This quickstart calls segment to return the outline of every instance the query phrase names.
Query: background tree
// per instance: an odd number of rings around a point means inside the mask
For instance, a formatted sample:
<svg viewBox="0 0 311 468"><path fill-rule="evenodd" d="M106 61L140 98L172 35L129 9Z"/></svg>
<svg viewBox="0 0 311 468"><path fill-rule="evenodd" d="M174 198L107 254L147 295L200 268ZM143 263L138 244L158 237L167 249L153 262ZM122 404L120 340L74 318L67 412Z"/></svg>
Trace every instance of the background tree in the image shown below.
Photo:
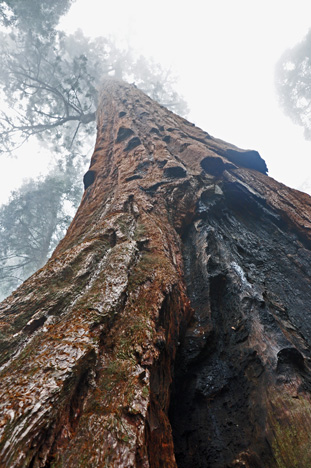
<svg viewBox="0 0 311 468"><path fill-rule="evenodd" d="M53 34L61 16L65 14L75 0L55 0L51 1L43 0L4 0L0 2L0 17L2 24L6 27L16 26L21 33L34 34L42 38Z"/></svg>
<svg viewBox="0 0 311 468"><path fill-rule="evenodd" d="M14 289L26 278L36 270L44 265L56 246L63 236L75 210L81 199L80 177L82 172L79 164L74 164L72 158L61 166L56 167L47 177L36 180L31 180L24 183L19 190L13 192L8 203L0 207L0 236L1 240L0 259L0 299L4 298L8 293Z"/></svg>
<svg viewBox="0 0 311 468"><path fill-rule="evenodd" d="M0 16L4 29L1 33L0 58L2 66L0 72L0 92L3 103L0 115L0 152L12 152L30 139L36 137L52 154L57 165L46 178L35 181L29 181L12 194L11 200L0 210L0 295L5 296L32 273L43 265L64 233L79 202L82 194L82 179L87 163L85 156L94 145L95 125L98 92L103 77L112 76L135 83L154 99L177 113L185 115L187 111L186 103L174 89L175 80L170 71L162 69L160 65L134 54L131 50L118 48L111 38L103 37L92 39L85 37L81 30L70 36L56 29L60 18L74 1L8 0L0 3Z"/></svg>
<svg viewBox="0 0 311 468"><path fill-rule="evenodd" d="M306 139L311 139L311 29L305 38L293 48L286 50L280 59L276 67L276 83L281 105L286 113L296 124L301 125L304 129L304 134Z"/></svg>

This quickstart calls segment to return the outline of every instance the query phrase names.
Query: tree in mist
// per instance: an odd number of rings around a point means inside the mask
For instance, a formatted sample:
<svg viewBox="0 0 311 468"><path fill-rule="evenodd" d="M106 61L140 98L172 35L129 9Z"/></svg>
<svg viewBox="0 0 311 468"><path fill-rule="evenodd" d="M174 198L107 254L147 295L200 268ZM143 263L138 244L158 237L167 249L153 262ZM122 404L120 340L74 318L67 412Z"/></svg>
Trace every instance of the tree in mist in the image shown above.
<svg viewBox="0 0 311 468"><path fill-rule="evenodd" d="M294 47L285 51L278 63L276 69L276 83L281 105L287 115L297 124L303 127L306 140L311 138L311 29L305 38Z"/></svg>
<svg viewBox="0 0 311 468"><path fill-rule="evenodd" d="M111 76L128 81L133 81L154 99L179 114L185 114L187 110L186 104L174 90L174 78L171 73L143 57L137 57L128 49L119 49L110 38L102 37L91 40L83 35L81 30L70 36L54 28L60 17L67 10L71 2L53 2L32 0L1 2L7 6L6 14L2 14L4 24L9 26L9 31L1 34L0 58L2 65L0 73L0 84L6 107L0 114L0 151L10 151L33 135L45 141L53 142L55 147L60 151L63 147L71 150L76 146L81 146L81 142L90 134L94 134L98 91L103 77ZM8 6L12 7L11 15L9 12Z"/></svg>
<svg viewBox="0 0 311 468"><path fill-rule="evenodd" d="M54 34L55 28L59 21L60 17L67 13L70 7L75 0L55 0L51 1L43 0L0 0L0 19L2 24L6 27L13 26L18 27L18 30L26 33L33 32L38 36L47 38L49 36Z"/></svg>
<svg viewBox="0 0 311 468"><path fill-rule="evenodd" d="M55 29L61 16L69 10L72 1L7 0L0 3L0 18L5 29L1 32L0 59L2 66L0 72L0 91L3 103L0 119L0 152L12 152L31 138L37 138L43 146L51 151L59 166L66 160L66 169L61 177L53 173L43 180L29 182L13 194L10 201L2 209L0 215L1 232L0 253L0 278L2 294L6 295L22 281L44 263L59 240L70 220L65 208L67 202L76 209L81 198L83 169L86 164L85 155L93 144L98 94L102 78L109 76L133 82L151 97L175 112L184 115L188 112L186 104L174 89L175 80L170 71L162 69L159 65L142 57L137 57L131 50L118 48L110 38L104 37L93 39L85 37L81 30L71 35ZM75 197L71 197L69 187L75 183ZM52 216L54 220L40 217L43 212L45 217ZM27 200L28 210L24 209Z"/></svg>
<svg viewBox="0 0 311 468"><path fill-rule="evenodd" d="M3 66L0 72L0 79L8 110L1 112L0 129L0 139L2 151L10 151L34 135L42 140L52 142L56 150L61 151L63 147L68 150L79 147L88 135L94 134L98 91L102 79L106 76L114 76L124 80L134 79L145 92L176 112L183 114L187 108L173 88L173 80L170 73L162 70L160 66L149 62L142 57L134 59L129 51L119 50L111 40L103 37L90 40L79 31L67 37L64 33L56 32L52 46L31 37L25 43L24 38L2 35L2 49L0 57Z"/></svg>
<svg viewBox="0 0 311 468"><path fill-rule="evenodd" d="M75 210L81 199L80 181L81 171L79 165L74 166L72 161L68 161L65 167L57 167L45 178L27 181L17 190L12 193L9 202L0 207L0 236L1 240L0 257L0 299L4 298L8 293L14 289L26 278L36 270L44 265L52 252L63 236Z"/></svg>

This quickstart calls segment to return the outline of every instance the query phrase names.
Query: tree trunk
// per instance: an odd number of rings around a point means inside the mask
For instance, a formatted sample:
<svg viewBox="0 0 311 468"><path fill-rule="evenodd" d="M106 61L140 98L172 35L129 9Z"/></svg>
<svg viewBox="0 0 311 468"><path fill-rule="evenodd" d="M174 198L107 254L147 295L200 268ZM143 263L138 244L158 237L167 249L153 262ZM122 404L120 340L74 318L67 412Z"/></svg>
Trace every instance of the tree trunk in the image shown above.
<svg viewBox="0 0 311 468"><path fill-rule="evenodd" d="M244 151L214 138L157 104L133 86L109 80L104 85L98 115L98 135L90 169L84 177L86 190L80 207L66 235L47 264L1 304L0 467L185 468L263 467L276 468L308 467L311 463L311 407L310 394L311 290L310 286L311 200L309 196L286 187L267 176L265 163L256 151Z"/></svg>

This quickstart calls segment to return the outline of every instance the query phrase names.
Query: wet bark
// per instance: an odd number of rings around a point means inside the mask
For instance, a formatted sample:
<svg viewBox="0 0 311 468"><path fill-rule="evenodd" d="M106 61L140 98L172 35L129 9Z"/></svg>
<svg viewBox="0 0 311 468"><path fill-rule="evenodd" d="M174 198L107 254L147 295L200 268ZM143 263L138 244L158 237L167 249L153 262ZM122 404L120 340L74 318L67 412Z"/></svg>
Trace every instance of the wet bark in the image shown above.
<svg viewBox="0 0 311 468"><path fill-rule="evenodd" d="M245 151L212 137L154 102L134 87L123 83L108 81L104 86L98 113L98 135L89 171L84 177L85 191L81 205L66 235L47 264L1 304L0 457L2 467L138 467L150 468L171 467L300 467L310 465L311 412L310 389L311 290L310 286L311 198L276 182L266 175L266 165L256 151Z"/></svg>

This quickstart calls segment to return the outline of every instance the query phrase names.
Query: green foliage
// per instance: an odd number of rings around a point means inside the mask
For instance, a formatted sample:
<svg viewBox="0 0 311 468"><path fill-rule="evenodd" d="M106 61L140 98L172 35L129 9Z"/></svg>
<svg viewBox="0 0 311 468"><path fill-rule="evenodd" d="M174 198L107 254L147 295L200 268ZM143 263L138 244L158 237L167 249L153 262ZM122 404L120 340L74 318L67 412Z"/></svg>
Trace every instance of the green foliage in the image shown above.
<svg viewBox="0 0 311 468"><path fill-rule="evenodd" d="M56 25L58 24L60 17L66 13L69 9L74 0L55 0L51 1L33 0L7 0L3 1L0 1L0 18L2 23L6 26L15 26L25 32L31 30L42 36L46 36L52 34Z"/></svg>
<svg viewBox="0 0 311 468"><path fill-rule="evenodd" d="M0 151L11 151L34 135L60 153L62 150L81 151L88 136L95 134L95 118L98 92L103 78L109 76L134 82L150 96L175 112L182 114L187 112L187 105L174 89L175 80L170 71L162 69L160 65L147 60L141 56L137 58L129 49L121 50L107 36L90 40L79 31L69 36L55 29L60 17L69 9L73 0L56 0L52 2L45 0L9 0L0 2L0 19L7 28L1 33L0 52L1 67L0 74L0 92L5 103L0 114Z"/></svg>
<svg viewBox="0 0 311 468"><path fill-rule="evenodd" d="M104 39L92 44L80 32L68 37L61 33L56 33L53 45L43 43L32 38L28 38L26 42L19 36L7 36L3 35L0 55L3 66L0 72L0 81L6 102L6 110L1 113L0 128L0 138L2 151L10 151L29 139L33 135L57 152L61 153L64 149L74 151L80 151L87 136L95 134L95 118L97 91L99 84L99 77L108 73L109 67L106 57L109 46ZM84 52L90 53L88 59Z"/></svg>
<svg viewBox="0 0 311 468"><path fill-rule="evenodd" d="M80 168L70 163L65 168L57 167L53 172L43 179L27 181L20 189L12 193L9 202L0 208L0 294L2 298L6 296L31 274L39 268L43 266L62 237L72 217L72 213L77 207L81 198L82 186L80 178ZM76 180L80 179L80 185Z"/></svg>
<svg viewBox="0 0 311 468"><path fill-rule="evenodd" d="M279 96L281 106L283 107L285 113L297 124L303 126L306 139L311 139L311 29L305 38L301 42L291 49L286 50L280 59L276 67L276 85Z"/></svg>
<svg viewBox="0 0 311 468"><path fill-rule="evenodd" d="M64 32L55 31L52 38L46 39L37 34L27 34L14 30L11 33L1 33L0 58L2 65L0 72L0 90L6 105L0 116L0 151L11 151L34 135L57 151L67 150L80 151L86 138L95 134L95 121L98 93L103 77L111 76L128 81L135 81L137 85L154 99L178 113L183 114L187 112L186 104L173 88L175 80L170 71L162 69L160 65L151 62L142 57L136 58L130 50L118 49L109 38L101 37L90 40L80 31L68 36Z"/></svg>

